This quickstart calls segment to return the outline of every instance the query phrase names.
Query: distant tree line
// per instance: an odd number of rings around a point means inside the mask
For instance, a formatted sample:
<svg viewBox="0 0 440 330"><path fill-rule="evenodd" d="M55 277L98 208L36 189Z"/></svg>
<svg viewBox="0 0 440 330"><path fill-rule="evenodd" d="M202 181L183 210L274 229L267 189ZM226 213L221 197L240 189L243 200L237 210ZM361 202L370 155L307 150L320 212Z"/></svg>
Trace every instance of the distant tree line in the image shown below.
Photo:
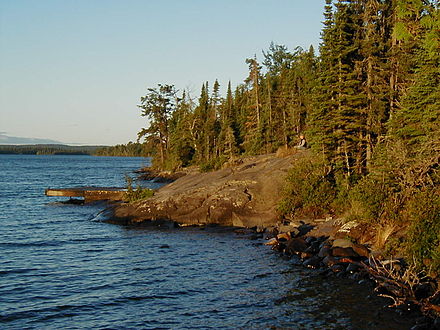
<svg viewBox="0 0 440 330"><path fill-rule="evenodd" d="M139 104L143 116L148 118L148 126L139 132L139 139L143 139L145 148L154 156L154 166L172 170L193 164L201 165L205 168L216 168L232 157L270 153L282 146L289 147L296 143L298 134L304 132L314 153L312 165L304 167L302 184L307 186L307 180L314 178L309 187L321 200L313 204L314 213L348 212L355 219L374 224L374 230L388 232L395 240L393 247L403 244L396 233L406 227L410 254L421 264L424 259L437 260L436 266L440 271L440 204L439 200L440 114L440 19L438 1L418 0L326 0L322 38L318 56L311 46L307 51L299 47L290 52L284 45L271 44L260 62L256 56L246 59L249 70L244 82L233 89L228 83L226 96L221 95L218 81L203 84L198 99L194 100L186 91L178 92L173 85L160 85L148 89ZM306 210L307 197L298 198L299 191L292 188L283 205L284 216L293 215ZM305 175L310 170L316 170L319 175ZM291 174L291 183L299 178Z"/></svg>
<svg viewBox="0 0 440 330"><path fill-rule="evenodd" d="M47 145L48 144L28 145L0 145L0 154L18 154L41 155L83 155L106 156L131 157L145 157L149 156L144 145L139 143L128 142L130 143L113 146L74 146L53 144Z"/></svg>
<svg viewBox="0 0 440 330"><path fill-rule="evenodd" d="M90 155L94 153L99 147L93 146L73 146L53 144L40 144L38 145L0 145L0 154L18 154L41 155Z"/></svg>
<svg viewBox="0 0 440 330"><path fill-rule="evenodd" d="M97 148L93 153L93 155L100 156L107 156L130 157L145 157L149 156L145 147L143 144L130 142L126 144L119 144L114 146L102 147Z"/></svg>

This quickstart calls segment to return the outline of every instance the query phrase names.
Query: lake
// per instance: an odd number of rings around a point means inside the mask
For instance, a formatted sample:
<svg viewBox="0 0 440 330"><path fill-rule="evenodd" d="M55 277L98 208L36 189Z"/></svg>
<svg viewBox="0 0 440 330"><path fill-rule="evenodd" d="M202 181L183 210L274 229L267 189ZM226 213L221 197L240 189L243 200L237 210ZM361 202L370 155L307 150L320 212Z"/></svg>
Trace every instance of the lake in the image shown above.
<svg viewBox="0 0 440 330"><path fill-rule="evenodd" d="M125 186L125 175L134 176L133 171L149 164L150 159L80 156L0 155L0 328L7 329L103 329L194 329L198 328L255 329L276 328L290 329L377 329L410 328L409 324L395 312L383 307L390 301L375 297L369 288L347 279L323 278L318 272L294 265L291 261L284 259L262 244L264 240L252 240L229 229L219 228L195 228L175 229L144 227L126 227L101 222L100 212L107 206L102 203L83 205L62 204L63 198L50 198L43 195L46 188L85 186ZM157 187L147 181L146 186Z"/></svg>

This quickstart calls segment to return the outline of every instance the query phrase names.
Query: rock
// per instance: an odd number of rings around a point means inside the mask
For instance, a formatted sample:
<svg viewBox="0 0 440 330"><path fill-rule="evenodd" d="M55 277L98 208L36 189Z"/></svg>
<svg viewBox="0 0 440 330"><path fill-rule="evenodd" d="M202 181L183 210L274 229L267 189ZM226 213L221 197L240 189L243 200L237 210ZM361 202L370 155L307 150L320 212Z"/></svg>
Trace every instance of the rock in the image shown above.
<svg viewBox="0 0 440 330"><path fill-rule="evenodd" d="M347 266L346 270L347 272L352 273L357 272L360 268L361 267L355 264L351 263Z"/></svg>
<svg viewBox="0 0 440 330"><path fill-rule="evenodd" d="M322 243L317 240L316 240L314 241L309 245L312 247L312 248L318 252L319 252L320 248L320 244Z"/></svg>
<svg viewBox="0 0 440 330"><path fill-rule="evenodd" d="M318 256L322 258L324 258L331 255L331 248L328 246L323 246L319 251Z"/></svg>
<svg viewBox="0 0 440 330"><path fill-rule="evenodd" d="M430 323L423 323L421 324L417 324L410 328L410 330L427 330L434 329L428 324Z"/></svg>
<svg viewBox="0 0 440 330"><path fill-rule="evenodd" d="M352 247L354 243L347 239L335 239L333 242L332 246L335 247L345 248Z"/></svg>
<svg viewBox="0 0 440 330"><path fill-rule="evenodd" d="M420 283L422 284L418 284L413 288L415 297L419 300L422 299L430 297L430 296L434 295L435 291L435 286L431 283Z"/></svg>
<svg viewBox="0 0 440 330"><path fill-rule="evenodd" d="M343 265L339 265L338 264L331 266L331 269L334 273L345 272L345 267Z"/></svg>
<svg viewBox="0 0 440 330"><path fill-rule="evenodd" d="M354 243L347 239L343 239L339 238L341 239L335 239L332 246L335 248L350 248L359 256L366 257L368 258L370 254L370 250L368 248L361 244Z"/></svg>
<svg viewBox="0 0 440 330"><path fill-rule="evenodd" d="M370 254L370 250L366 247L364 245L358 244L353 244L353 246L351 247L359 256L368 258Z"/></svg>
<svg viewBox="0 0 440 330"><path fill-rule="evenodd" d="M326 241L322 241L319 247L320 249L324 247L325 246L329 247L330 249L331 245L328 241L324 240Z"/></svg>
<svg viewBox="0 0 440 330"><path fill-rule="evenodd" d="M311 245L312 246L310 246L304 251L311 254L316 254L320 251L319 250Z"/></svg>
<svg viewBox="0 0 440 330"><path fill-rule="evenodd" d="M310 244L316 240L316 238L312 236L308 236L310 237L306 237L305 240L307 244Z"/></svg>
<svg viewBox="0 0 440 330"><path fill-rule="evenodd" d="M287 241L291 239L290 233L281 233L276 236L279 242L280 241Z"/></svg>
<svg viewBox="0 0 440 330"><path fill-rule="evenodd" d="M267 245L272 246L278 244L278 242L276 238L273 238L271 239L267 242L264 244Z"/></svg>
<svg viewBox="0 0 440 330"><path fill-rule="evenodd" d="M310 224L304 223L303 223L297 228L299 232L298 235L298 236L302 236L305 235L312 230L315 226Z"/></svg>
<svg viewBox="0 0 440 330"><path fill-rule="evenodd" d="M347 275L346 271L342 270L344 271L336 272L336 277L341 278L346 276Z"/></svg>
<svg viewBox="0 0 440 330"><path fill-rule="evenodd" d="M327 241L329 237L327 236L319 236L317 239L317 240L320 244Z"/></svg>
<svg viewBox="0 0 440 330"><path fill-rule="evenodd" d="M306 252L302 252L300 255L301 258L304 259L308 259L314 256L314 254Z"/></svg>
<svg viewBox="0 0 440 330"><path fill-rule="evenodd" d="M302 265L303 262L302 261L300 257L296 255L293 255L291 259L292 260L292 264L297 266Z"/></svg>
<svg viewBox="0 0 440 330"><path fill-rule="evenodd" d="M249 236L249 239L252 240L262 239L263 237L263 233L255 233L257 234L253 234Z"/></svg>
<svg viewBox="0 0 440 330"><path fill-rule="evenodd" d="M333 247L331 250L332 255L336 257L359 257L359 255L350 247L342 248L344 247Z"/></svg>
<svg viewBox="0 0 440 330"><path fill-rule="evenodd" d="M338 260L334 258L335 257L328 255L330 256L327 256L322 260L323 264L327 266L328 267L332 267L332 266L337 264L338 262Z"/></svg>
<svg viewBox="0 0 440 330"><path fill-rule="evenodd" d="M361 285L367 285L368 284L368 280L367 279L363 279L359 281L358 284Z"/></svg>
<svg viewBox="0 0 440 330"><path fill-rule="evenodd" d="M315 255L308 259L303 262L303 265L306 267L315 269L320 267L321 263L321 258Z"/></svg>
<svg viewBox="0 0 440 330"><path fill-rule="evenodd" d="M308 247L308 246L304 239L300 238L293 238L287 242L286 252L292 254L304 252Z"/></svg>
<svg viewBox="0 0 440 330"><path fill-rule="evenodd" d="M293 238L298 232L297 226L290 224L288 225L282 225L278 227L279 232L282 233L290 233Z"/></svg>
<svg viewBox="0 0 440 330"><path fill-rule="evenodd" d="M233 166L216 171L201 173L195 168L188 170L184 176L157 190L151 198L139 202L119 204L114 207L113 218L115 222L119 219L128 225L160 219L167 219L181 224L194 225L218 224L223 226L246 227L266 227L276 225L279 219L276 209L282 195L282 188L286 171L292 166L292 162L299 158L305 156L301 152L284 158L278 158L273 155L264 155L252 157L243 160L243 164Z"/></svg>

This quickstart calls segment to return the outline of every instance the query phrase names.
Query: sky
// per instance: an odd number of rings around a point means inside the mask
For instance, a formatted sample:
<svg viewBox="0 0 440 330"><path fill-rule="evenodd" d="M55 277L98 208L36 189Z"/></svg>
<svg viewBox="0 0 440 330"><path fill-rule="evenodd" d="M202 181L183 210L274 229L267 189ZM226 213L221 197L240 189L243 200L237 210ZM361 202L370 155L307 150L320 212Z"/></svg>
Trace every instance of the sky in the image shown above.
<svg viewBox="0 0 440 330"><path fill-rule="evenodd" d="M244 59L255 56L261 60L263 50L267 50L271 42L287 46L291 50L298 46L308 49L310 45L318 48L323 17L324 0L76 0L0 0L0 137L15 137L53 140L71 144L98 145L114 145L136 140L137 132L148 124L137 106L149 87L154 87L158 84L174 84L179 91L188 90L193 98L198 97L202 83L208 81L212 85L216 78L224 89L229 80L234 87L246 78L248 69Z"/></svg>

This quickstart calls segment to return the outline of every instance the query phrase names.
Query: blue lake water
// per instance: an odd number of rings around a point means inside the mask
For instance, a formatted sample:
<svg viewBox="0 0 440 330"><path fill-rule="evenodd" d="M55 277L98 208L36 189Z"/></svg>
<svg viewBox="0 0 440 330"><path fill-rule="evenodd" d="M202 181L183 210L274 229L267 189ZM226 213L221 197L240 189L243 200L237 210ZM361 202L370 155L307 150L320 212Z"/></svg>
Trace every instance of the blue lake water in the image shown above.
<svg viewBox="0 0 440 330"><path fill-rule="evenodd" d="M260 241L254 241L225 229L173 229L117 226L99 221L99 212L105 208L105 204L73 205L58 203L62 199L44 197L44 188L70 187L90 185L101 186L124 186L126 174L134 176L132 171L149 164L149 159L79 156L0 155L0 329L153 329L157 328L184 329L207 328L278 329L404 329L410 326L395 313L382 307L388 302L373 296L369 289L347 279L323 278L317 272L293 265L289 260L283 260Z"/></svg>

